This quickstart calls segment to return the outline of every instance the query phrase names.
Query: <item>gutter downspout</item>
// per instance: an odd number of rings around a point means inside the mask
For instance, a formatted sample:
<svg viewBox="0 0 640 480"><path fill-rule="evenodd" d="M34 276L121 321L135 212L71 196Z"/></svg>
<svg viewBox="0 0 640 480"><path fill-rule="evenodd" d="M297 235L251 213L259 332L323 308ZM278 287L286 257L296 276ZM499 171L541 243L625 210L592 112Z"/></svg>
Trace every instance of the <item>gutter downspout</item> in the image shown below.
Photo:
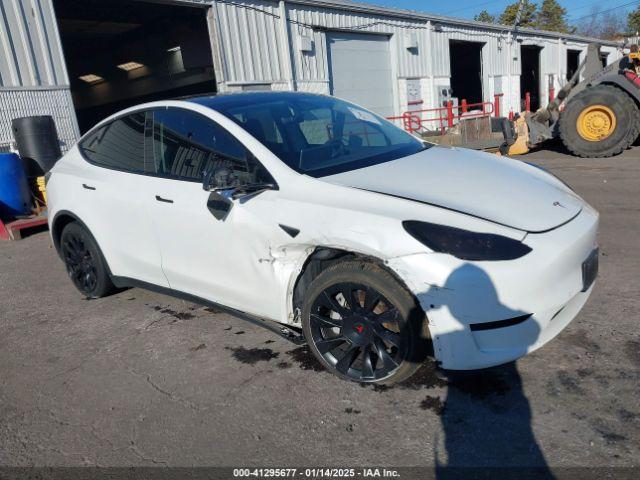
<svg viewBox="0 0 640 480"><path fill-rule="evenodd" d="M280 0L279 3L280 29L280 37L285 43L284 61L286 72L284 72L286 81L290 91L296 91L297 89L295 78L293 45L288 23L288 18L286 4L285 0Z"/></svg>
<svg viewBox="0 0 640 480"><path fill-rule="evenodd" d="M435 100L437 97L435 90L434 69L434 64L432 52L433 36L433 26L430 20L427 23L427 47L428 69L428 74L430 89L430 96L429 103L426 108L434 108L437 106Z"/></svg>
<svg viewBox="0 0 640 480"><path fill-rule="evenodd" d="M507 52L508 56L507 67L507 81L508 99L508 103L505 107L505 114L508 116L510 112L514 110L512 102L513 100L512 72L512 66L514 61L513 50L513 37L510 31L507 34ZM515 109L519 111L519 108ZM518 113L517 111L513 113Z"/></svg>

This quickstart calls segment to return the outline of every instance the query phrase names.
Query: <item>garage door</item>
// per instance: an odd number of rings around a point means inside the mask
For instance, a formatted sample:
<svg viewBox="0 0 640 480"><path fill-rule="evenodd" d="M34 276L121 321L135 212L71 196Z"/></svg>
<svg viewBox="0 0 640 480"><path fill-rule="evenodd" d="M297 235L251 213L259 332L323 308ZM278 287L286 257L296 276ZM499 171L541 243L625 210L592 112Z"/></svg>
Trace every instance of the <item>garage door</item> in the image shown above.
<svg viewBox="0 0 640 480"><path fill-rule="evenodd" d="M348 100L363 106L383 116L389 116L394 114L392 80L389 47L389 40L388 36L354 33L332 33L327 35L329 47L329 59L332 95Z"/></svg>

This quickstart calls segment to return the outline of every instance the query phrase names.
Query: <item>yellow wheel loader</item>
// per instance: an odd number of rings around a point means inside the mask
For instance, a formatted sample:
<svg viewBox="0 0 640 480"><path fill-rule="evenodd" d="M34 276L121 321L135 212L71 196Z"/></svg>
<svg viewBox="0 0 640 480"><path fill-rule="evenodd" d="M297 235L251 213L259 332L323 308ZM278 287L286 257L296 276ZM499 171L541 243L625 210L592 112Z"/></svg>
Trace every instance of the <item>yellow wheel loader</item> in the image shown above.
<svg viewBox="0 0 640 480"><path fill-rule="evenodd" d="M631 146L640 133L640 55L635 47L629 55L606 67L602 66L599 47L596 43L588 46L587 56L578 68L573 77L559 92L556 99L545 108L533 113L521 113L513 122L514 135L507 141L508 147L504 149L510 155L522 154L548 140L559 136L567 149L575 155L582 157L607 157L618 154ZM583 70L585 80L578 82L579 76Z"/></svg>

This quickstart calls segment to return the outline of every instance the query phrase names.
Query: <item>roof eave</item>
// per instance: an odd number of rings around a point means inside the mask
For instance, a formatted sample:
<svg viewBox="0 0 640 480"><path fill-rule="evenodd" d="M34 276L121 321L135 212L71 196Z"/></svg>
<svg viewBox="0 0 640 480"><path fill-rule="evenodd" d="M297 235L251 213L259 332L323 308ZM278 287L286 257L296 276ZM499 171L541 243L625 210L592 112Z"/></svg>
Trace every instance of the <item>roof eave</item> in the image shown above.
<svg viewBox="0 0 640 480"><path fill-rule="evenodd" d="M481 22L409 10L399 9L391 7L384 7L363 3L352 2L344 0L284 0L285 3L307 5L317 7L331 8L370 14L389 16L405 20L441 22L455 25L476 28L482 28L500 32L516 32L544 37L565 39L588 43L597 43L604 46L619 46L618 42L571 34L527 28L515 28L510 26Z"/></svg>

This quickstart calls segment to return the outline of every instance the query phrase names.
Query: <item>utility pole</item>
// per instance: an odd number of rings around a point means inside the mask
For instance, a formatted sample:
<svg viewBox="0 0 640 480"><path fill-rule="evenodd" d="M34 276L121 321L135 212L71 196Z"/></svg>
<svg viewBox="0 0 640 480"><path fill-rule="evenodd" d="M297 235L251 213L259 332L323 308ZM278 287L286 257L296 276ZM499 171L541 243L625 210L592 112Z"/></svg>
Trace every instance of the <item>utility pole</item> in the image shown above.
<svg viewBox="0 0 640 480"><path fill-rule="evenodd" d="M514 30L515 30L519 27L521 20L522 13L524 8L524 5L526 0L520 0L516 14L514 25Z"/></svg>

